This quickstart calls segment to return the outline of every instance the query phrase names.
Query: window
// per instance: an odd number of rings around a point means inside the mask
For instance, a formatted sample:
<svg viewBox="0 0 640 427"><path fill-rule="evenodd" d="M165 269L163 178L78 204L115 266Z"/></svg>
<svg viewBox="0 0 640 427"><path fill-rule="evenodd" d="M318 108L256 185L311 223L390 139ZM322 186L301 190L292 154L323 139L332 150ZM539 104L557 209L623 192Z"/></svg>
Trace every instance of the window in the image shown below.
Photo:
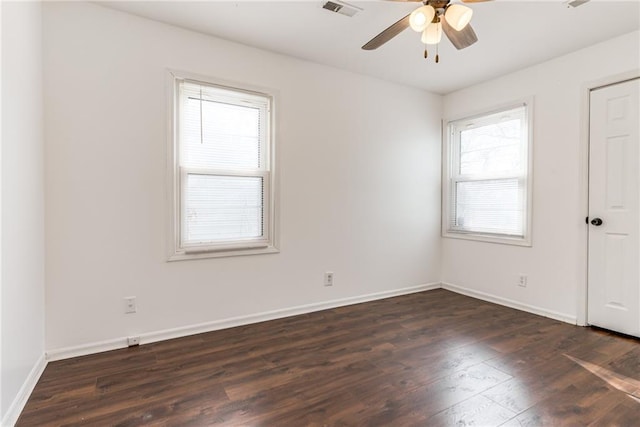
<svg viewBox="0 0 640 427"><path fill-rule="evenodd" d="M272 169L273 160L272 127L272 99L270 95L247 90L222 86L201 81L173 77L174 107L172 113L173 128L171 149L172 211L171 235L172 239L170 259L196 258L260 253L277 251L274 240L273 178Z"/></svg>
<svg viewBox="0 0 640 427"><path fill-rule="evenodd" d="M528 103L499 111L449 122L447 126L447 137L444 151L443 236L525 245L530 245L531 204L530 177L531 164L530 147L530 116Z"/></svg>

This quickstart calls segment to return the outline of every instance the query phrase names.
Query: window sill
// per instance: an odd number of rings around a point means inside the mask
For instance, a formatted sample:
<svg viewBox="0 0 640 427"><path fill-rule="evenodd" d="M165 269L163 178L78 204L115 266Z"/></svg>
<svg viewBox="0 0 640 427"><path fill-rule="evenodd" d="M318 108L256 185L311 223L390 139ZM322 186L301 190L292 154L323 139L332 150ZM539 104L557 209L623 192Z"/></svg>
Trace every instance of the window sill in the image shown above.
<svg viewBox="0 0 640 427"><path fill-rule="evenodd" d="M279 253L280 252L278 248L274 246L266 246L262 247L225 249L213 249L198 251L193 251L189 252L183 251L177 252L169 256L167 260L168 262L178 261L199 259L216 258L229 257L275 253Z"/></svg>
<svg viewBox="0 0 640 427"><path fill-rule="evenodd" d="M447 238L475 241L489 243L517 246L528 247L532 247L531 238L504 237L470 232L468 233L447 231L447 232L442 233L442 237Z"/></svg>

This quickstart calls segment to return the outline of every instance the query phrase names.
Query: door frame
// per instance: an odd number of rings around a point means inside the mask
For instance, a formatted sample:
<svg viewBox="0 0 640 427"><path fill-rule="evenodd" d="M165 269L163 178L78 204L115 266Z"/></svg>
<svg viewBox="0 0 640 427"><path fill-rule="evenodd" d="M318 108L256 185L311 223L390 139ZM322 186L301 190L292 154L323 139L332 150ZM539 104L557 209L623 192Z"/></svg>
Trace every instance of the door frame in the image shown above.
<svg viewBox="0 0 640 427"><path fill-rule="evenodd" d="M577 325L588 326L588 266L589 225L582 221L589 215L589 164L590 142L590 92L593 90L629 81L640 77L640 70L636 69L626 72L609 76L582 84L581 91L580 133L579 144L580 171L579 186L579 204L584 217L579 219L583 225L584 230L580 235L579 247L580 251L577 275L578 280L577 305L576 315Z"/></svg>

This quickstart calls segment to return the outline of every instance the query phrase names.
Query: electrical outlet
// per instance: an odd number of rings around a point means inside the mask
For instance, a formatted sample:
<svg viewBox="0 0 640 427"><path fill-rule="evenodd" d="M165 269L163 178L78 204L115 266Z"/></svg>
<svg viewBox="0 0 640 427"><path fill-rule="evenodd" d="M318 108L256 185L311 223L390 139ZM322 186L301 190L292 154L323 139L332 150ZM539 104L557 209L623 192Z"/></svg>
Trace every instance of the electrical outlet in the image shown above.
<svg viewBox="0 0 640 427"><path fill-rule="evenodd" d="M130 297L126 297L124 298L125 302L125 314L136 313L137 310L136 305L136 299L135 295Z"/></svg>
<svg viewBox="0 0 640 427"><path fill-rule="evenodd" d="M521 274L519 277L519 279L518 286L522 287L526 287L527 285L527 275Z"/></svg>
<svg viewBox="0 0 640 427"><path fill-rule="evenodd" d="M140 343L140 337L138 336L131 336L133 337L128 337L127 340L128 347L138 346Z"/></svg>
<svg viewBox="0 0 640 427"><path fill-rule="evenodd" d="M333 286L334 276L333 278L334 273L332 272L325 272L324 279L324 286Z"/></svg>

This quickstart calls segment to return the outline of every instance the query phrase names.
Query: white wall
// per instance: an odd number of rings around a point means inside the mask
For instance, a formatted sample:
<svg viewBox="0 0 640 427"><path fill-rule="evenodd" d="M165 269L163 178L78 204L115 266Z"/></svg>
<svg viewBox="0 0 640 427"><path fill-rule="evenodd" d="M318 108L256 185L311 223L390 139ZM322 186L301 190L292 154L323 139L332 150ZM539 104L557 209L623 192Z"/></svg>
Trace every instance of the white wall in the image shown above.
<svg viewBox="0 0 640 427"><path fill-rule="evenodd" d="M2 143L1 184L2 209L1 310L1 383L2 391L0 417L8 425L20 409L18 400L30 392L24 389L34 377L32 371L42 364L44 351L44 203L43 158L42 79L42 46L41 5L37 3L22 3L2 2Z"/></svg>
<svg viewBox="0 0 640 427"><path fill-rule="evenodd" d="M582 309L579 301L585 285L584 264L586 226L584 220L586 214L585 203L580 192L585 189L583 162L586 146L581 135L584 117L582 101L586 83L640 68L640 33L634 32L523 70L447 95L444 99L444 118L459 117L533 95L535 99L534 120L533 247L528 248L444 238L442 244L442 277L444 282L538 308L568 320L575 319ZM516 285L520 273L529 275L526 289Z"/></svg>
<svg viewBox="0 0 640 427"><path fill-rule="evenodd" d="M56 3L44 5L44 31L47 231L46 260L47 349L54 350L250 314L392 290L439 281L440 129L441 98L418 90L220 40L90 4ZM166 263L165 216L166 67L274 89L279 92L277 145L280 179L280 254L276 254ZM137 295L138 313L125 316L122 297ZM335 272L335 286L322 287L324 271Z"/></svg>

